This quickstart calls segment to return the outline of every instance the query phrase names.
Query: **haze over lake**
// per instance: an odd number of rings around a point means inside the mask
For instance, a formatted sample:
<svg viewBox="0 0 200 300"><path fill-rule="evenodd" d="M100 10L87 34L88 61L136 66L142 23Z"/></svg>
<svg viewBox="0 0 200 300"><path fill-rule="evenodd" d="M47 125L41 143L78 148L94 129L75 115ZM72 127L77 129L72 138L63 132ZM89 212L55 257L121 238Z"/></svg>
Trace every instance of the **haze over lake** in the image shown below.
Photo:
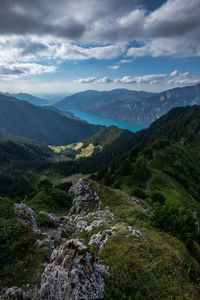
<svg viewBox="0 0 200 300"><path fill-rule="evenodd" d="M139 124L127 122L114 119L106 118L101 116L97 116L92 114L80 111L74 110L70 110L75 116L80 118L86 121L91 124L99 125L110 126L114 125L122 129L127 129L133 132L134 132L138 131L147 127L148 126L142 125L144 124Z"/></svg>

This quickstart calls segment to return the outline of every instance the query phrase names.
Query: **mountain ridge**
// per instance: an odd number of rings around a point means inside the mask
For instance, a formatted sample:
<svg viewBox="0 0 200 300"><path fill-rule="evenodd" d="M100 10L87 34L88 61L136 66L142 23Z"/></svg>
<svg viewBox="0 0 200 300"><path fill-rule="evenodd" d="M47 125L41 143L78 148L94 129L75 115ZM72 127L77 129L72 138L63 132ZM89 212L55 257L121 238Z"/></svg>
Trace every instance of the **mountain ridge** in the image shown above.
<svg viewBox="0 0 200 300"><path fill-rule="evenodd" d="M2 95L0 95L0 134L7 135L13 135L20 136L33 139L40 141L46 142L50 144L55 144L60 145L78 141L87 137L97 132L104 127L96 125L91 125L85 122L80 121L67 118L61 115L54 111L48 110L44 108L33 105L25 101L19 100L15 98Z"/></svg>
<svg viewBox="0 0 200 300"><path fill-rule="evenodd" d="M125 89L113 90L107 92L107 95L103 92L94 97L87 99L87 92L78 93L79 98L76 102L76 94L65 98L56 104L60 109L68 109L84 111L96 115L139 124L150 125L154 121L169 111L169 110L174 107L200 104L200 84L192 86L179 87L167 90L157 94L150 95L143 92L130 91ZM114 97L115 91L121 91L117 98Z"/></svg>

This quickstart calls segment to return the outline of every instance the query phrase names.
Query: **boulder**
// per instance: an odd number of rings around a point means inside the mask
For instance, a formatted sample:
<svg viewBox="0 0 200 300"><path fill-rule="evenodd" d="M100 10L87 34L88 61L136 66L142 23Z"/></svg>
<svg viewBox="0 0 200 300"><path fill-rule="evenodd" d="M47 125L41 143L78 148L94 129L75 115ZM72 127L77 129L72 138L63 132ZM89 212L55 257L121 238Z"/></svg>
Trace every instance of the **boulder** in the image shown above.
<svg viewBox="0 0 200 300"><path fill-rule="evenodd" d="M106 272L105 268L100 264L98 260L88 249L84 244L83 240L72 239L53 251L51 256L50 263L46 267L43 273L41 283L41 300L81 300L103 299L105 286L103 276Z"/></svg>

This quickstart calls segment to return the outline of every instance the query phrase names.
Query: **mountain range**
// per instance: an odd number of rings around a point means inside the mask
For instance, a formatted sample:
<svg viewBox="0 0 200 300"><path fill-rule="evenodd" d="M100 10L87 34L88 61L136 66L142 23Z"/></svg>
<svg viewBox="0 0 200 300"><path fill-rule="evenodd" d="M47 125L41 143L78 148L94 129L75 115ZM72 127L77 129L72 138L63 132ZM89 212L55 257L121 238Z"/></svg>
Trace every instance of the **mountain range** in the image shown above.
<svg viewBox="0 0 200 300"><path fill-rule="evenodd" d="M9 97L13 97L19 100L22 100L35 105L40 106L48 105L48 101L39 97L31 95L32 94L22 93L12 94L5 92L7 93L0 92L1 95L4 95Z"/></svg>
<svg viewBox="0 0 200 300"><path fill-rule="evenodd" d="M136 123L147 125L149 125L160 117L168 112L172 107L200 104L200 84L197 85L171 89L157 94L152 94L152 93L132 91L124 89L120 89L102 92L96 91L86 91L69 96L58 102L54 105L57 107L64 110L77 110L87 112L92 114L119 120Z"/></svg>
<svg viewBox="0 0 200 300"><path fill-rule="evenodd" d="M91 125L85 122L80 121L62 116L56 112L40 107L38 107L27 102L19 100L13 97L9 97L1 94L0 97L0 134L5 135L10 135L19 136L45 142L51 144L61 145L70 143L78 141L98 132L103 126L97 126Z"/></svg>
<svg viewBox="0 0 200 300"><path fill-rule="evenodd" d="M134 91L126 89L114 89L116 90L107 91L103 91L89 90L82 92L77 93L70 96L65 97L64 99L54 104L57 107L64 110L74 110L91 111L96 109L97 110L103 107L112 103L116 103L119 101L134 101L138 99L142 99L152 95L154 94L142 91Z"/></svg>

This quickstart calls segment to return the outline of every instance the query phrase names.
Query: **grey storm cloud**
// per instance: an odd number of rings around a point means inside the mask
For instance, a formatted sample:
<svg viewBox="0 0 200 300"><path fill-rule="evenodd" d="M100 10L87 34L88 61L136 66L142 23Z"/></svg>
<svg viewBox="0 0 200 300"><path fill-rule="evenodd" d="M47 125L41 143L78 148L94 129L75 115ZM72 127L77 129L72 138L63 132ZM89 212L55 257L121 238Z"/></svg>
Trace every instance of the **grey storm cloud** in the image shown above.
<svg viewBox="0 0 200 300"><path fill-rule="evenodd" d="M57 1L53 0L15 0L11 1L5 0L0 0L0 35L6 35L15 34L19 35L30 34L49 34L58 37L66 38L74 41L78 40L86 42L96 42L121 42L126 40L141 39L160 37L172 37L186 34L199 28L200 22L200 17L199 0L168 0L168 1L158 0L153 2L158 4L154 11L148 11L149 4L149 0L80 0L61 0ZM159 6L164 3L160 8Z"/></svg>
<svg viewBox="0 0 200 300"><path fill-rule="evenodd" d="M29 40L20 40L14 45L18 48L21 48L21 52L20 54L21 56L25 56L30 54L34 54L41 53L41 52L46 50L49 48L45 44L37 42L33 42Z"/></svg>
<svg viewBox="0 0 200 300"><path fill-rule="evenodd" d="M62 20L64 16L67 16L67 9L68 1L61 0L59 5L57 1L49 0L27 0L12 0L14 1L1 0L0 3L1 8L0 11L0 34L3 35L18 34L16 35L33 34L50 34L54 35L58 37L63 37L73 39L79 38L85 30L85 25L72 17L69 16L63 20Z"/></svg>
<svg viewBox="0 0 200 300"><path fill-rule="evenodd" d="M12 40L14 47L19 50L22 57L28 57L32 54L43 54L50 58L54 57L64 59L87 59L92 58L102 59L113 58L123 54L130 56L139 56L150 55L154 56L171 55L175 55L181 52L181 56L200 56L200 37L199 33L200 23L200 15L199 0L156 0L154 1L144 0L37 0L0 0L0 38L6 46L7 41L2 38L10 39L14 37L18 37L18 42ZM111 55L110 51L122 43L129 45ZM137 41L140 47L135 48L128 43L132 41Z"/></svg>

